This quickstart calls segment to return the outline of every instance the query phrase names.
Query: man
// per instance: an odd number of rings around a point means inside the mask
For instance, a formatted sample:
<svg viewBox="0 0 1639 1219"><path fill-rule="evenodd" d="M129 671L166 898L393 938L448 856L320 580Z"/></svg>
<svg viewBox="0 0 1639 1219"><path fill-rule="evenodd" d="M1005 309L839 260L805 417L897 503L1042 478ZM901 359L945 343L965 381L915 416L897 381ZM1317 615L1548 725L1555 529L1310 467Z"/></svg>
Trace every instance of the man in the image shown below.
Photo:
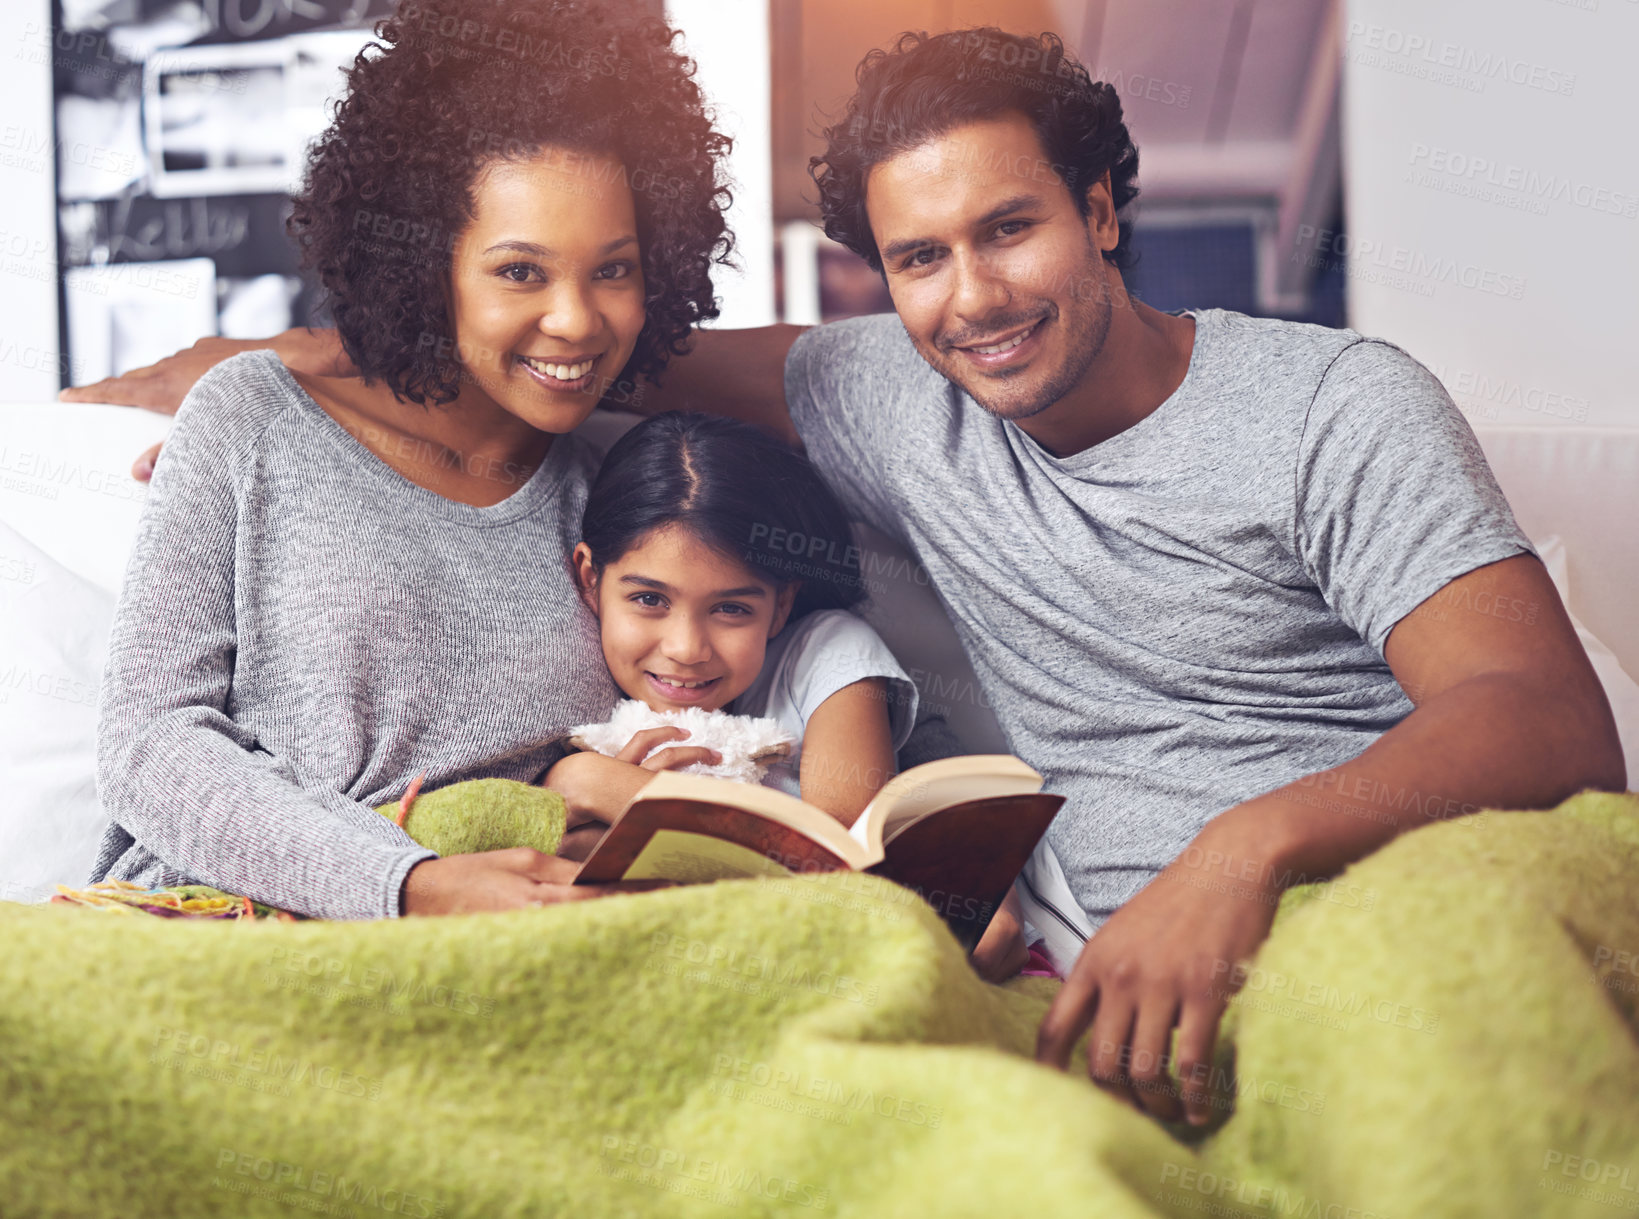
<svg viewBox="0 0 1639 1219"><path fill-rule="evenodd" d="M1265 939L1283 888L1332 875L1409 828L1483 807L1546 807L1585 787L1622 789L1625 773L1609 707L1544 570L1515 524L1467 427L1434 377L1395 347L1342 332L1211 311L1173 317L1131 300L1122 285L1137 161L1114 89L1093 83L1056 40L980 30L904 40L866 58L855 97L813 167L827 231L883 271L897 314L818 327L704 333L646 409L693 407L739 416L800 440L857 517L906 542L935 581L1012 747L1069 798L1049 837L1088 924L1099 924L1040 1029L1038 1057L1062 1067L1090 1025L1089 1074L1160 1117L1207 1120L1210 1050L1228 995L1215 983ZM195 376L238 346L209 341L158 366L73 395L172 407ZM275 344L297 366L332 368L338 356L328 336L290 332Z"/></svg>

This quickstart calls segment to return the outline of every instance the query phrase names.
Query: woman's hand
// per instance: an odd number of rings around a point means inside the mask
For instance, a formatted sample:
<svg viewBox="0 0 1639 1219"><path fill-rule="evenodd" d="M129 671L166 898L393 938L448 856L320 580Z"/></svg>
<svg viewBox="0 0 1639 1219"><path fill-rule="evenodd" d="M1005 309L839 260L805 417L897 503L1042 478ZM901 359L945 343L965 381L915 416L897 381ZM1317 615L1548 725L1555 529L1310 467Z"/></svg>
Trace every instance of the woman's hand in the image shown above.
<svg viewBox="0 0 1639 1219"><path fill-rule="evenodd" d="M638 881L613 884L576 886L571 883L579 867L572 861L523 847L452 856L423 861L412 868L403 885L402 906L404 915L435 915L509 910L644 891L665 886L670 882Z"/></svg>
<svg viewBox="0 0 1639 1219"><path fill-rule="evenodd" d="M1010 889L1007 897L992 919L969 959L976 972L988 982L999 983L1016 976L1028 963L1029 955L1024 936L1022 914L1016 891Z"/></svg>

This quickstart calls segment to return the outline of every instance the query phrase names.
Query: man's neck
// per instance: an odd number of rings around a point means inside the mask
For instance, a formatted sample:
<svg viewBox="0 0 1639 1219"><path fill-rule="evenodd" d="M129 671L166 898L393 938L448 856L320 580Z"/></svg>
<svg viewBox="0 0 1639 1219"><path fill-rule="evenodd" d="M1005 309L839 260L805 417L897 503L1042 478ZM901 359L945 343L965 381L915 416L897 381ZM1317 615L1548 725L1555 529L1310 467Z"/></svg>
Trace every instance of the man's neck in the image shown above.
<svg viewBox="0 0 1639 1219"><path fill-rule="evenodd" d="M1018 427L1054 456L1068 457L1119 435L1151 414L1177 390L1187 374L1194 346L1195 322L1191 317L1173 317L1134 300L1128 308L1125 298L1114 310L1102 350L1074 389L1042 412L1018 422Z"/></svg>

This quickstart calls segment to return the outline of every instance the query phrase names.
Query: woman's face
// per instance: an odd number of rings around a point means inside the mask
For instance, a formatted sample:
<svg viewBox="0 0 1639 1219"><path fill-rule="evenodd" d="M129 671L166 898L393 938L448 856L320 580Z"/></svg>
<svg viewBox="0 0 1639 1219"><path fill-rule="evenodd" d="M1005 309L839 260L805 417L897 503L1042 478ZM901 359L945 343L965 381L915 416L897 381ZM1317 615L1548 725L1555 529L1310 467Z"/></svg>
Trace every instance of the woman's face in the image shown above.
<svg viewBox="0 0 1639 1219"><path fill-rule="evenodd" d="M694 707L709 711L722 708L751 686L762 669L768 641L784 627L798 586L776 587L744 565L703 544L687 529L670 526L651 531L638 545L596 575L588 546L579 544L573 556L577 577L598 617L605 660L622 691L658 711Z"/></svg>
<svg viewBox="0 0 1639 1219"><path fill-rule="evenodd" d="M501 408L545 433L566 434L581 423L616 380L632 353L645 319L645 295L633 200L623 167L615 159L548 147L529 160L496 160L481 170L474 186L475 217L453 250L450 290L457 354L468 376Z"/></svg>

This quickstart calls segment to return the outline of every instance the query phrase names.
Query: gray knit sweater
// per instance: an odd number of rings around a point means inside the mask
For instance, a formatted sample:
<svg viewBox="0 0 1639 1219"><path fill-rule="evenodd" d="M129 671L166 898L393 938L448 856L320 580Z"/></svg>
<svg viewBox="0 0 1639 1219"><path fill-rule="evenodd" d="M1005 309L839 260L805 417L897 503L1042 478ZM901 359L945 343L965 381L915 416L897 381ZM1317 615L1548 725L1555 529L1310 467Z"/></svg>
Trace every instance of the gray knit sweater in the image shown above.
<svg viewBox="0 0 1639 1219"><path fill-rule="evenodd" d="M531 478L502 503L484 508L456 503L409 482L374 455L308 397L271 351L238 354L207 372L185 399L155 472L112 628L99 712L97 791L111 821L92 875L161 884L200 882L298 912L326 918L371 918L400 914L401 886L412 865L433 857L372 807L398 797L419 771L429 789L481 775L536 781L562 748L553 743L573 724L606 719L618 695L602 661L595 620L574 595L568 563L597 456L580 438L560 436Z"/></svg>

